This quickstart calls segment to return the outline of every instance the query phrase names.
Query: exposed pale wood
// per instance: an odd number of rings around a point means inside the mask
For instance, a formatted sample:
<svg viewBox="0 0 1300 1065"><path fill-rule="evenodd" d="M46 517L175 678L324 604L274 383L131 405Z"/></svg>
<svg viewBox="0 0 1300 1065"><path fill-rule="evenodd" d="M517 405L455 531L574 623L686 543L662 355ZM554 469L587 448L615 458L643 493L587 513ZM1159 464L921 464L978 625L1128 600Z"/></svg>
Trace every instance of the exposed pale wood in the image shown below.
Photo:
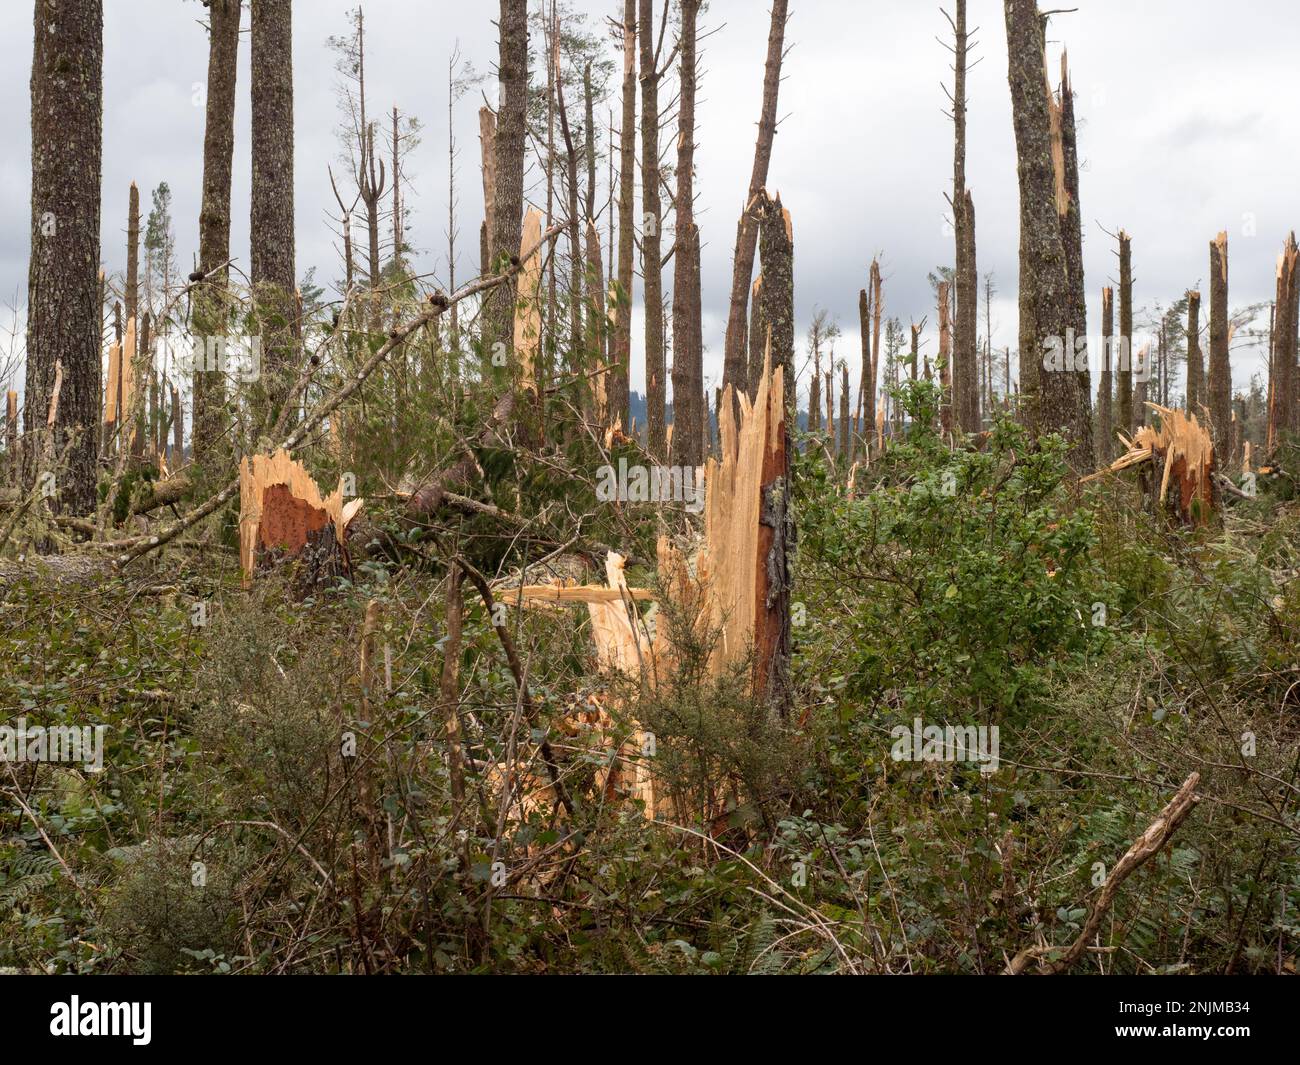
<svg viewBox="0 0 1300 1065"><path fill-rule="evenodd" d="M290 497L315 511L323 512L325 519L332 523L337 541L341 544L346 542L347 527L364 506L362 499L344 501L342 480L336 489L327 496L322 496L319 486L303 466L292 458L283 447L271 455L259 454L242 459L240 466L240 560L244 586L250 585L256 562L257 549L263 513L268 491L283 485Z"/></svg>
<svg viewBox="0 0 1300 1065"><path fill-rule="evenodd" d="M533 256L524 262L517 279L517 305L514 322L514 348L521 365L521 382L526 389L536 390L536 367L541 335L541 314L538 297L542 273L542 265L540 256ZM542 227L541 213L531 207L524 218L520 252L521 258L527 250L536 246L541 241Z"/></svg>
<svg viewBox="0 0 1300 1065"><path fill-rule="evenodd" d="M1204 524L1215 511L1214 476L1216 469L1216 453L1211 432L1200 425L1196 416L1148 402L1148 408L1160 415L1161 427L1142 425L1130 440L1119 434L1129 449L1106 469L1083 479L1087 481L1152 461L1163 463L1156 502L1164 503L1172 483L1179 493L1173 503L1181 519L1188 524Z"/></svg>
<svg viewBox="0 0 1300 1065"><path fill-rule="evenodd" d="M116 423L118 416L118 393L121 377L122 355L122 345L115 341L109 347L107 383L105 393L103 423L112 425Z"/></svg>
<svg viewBox="0 0 1300 1065"><path fill-rule="evenodd" d="M501 598L507 602L519 602L526 607L539 603L574 603L599 604L624 601L625 596L639 602L653 601L656 595L649 589L628 589L624 583L622 588L615 586L576 586L556 584L552 585L530 585L515 589L501 590Z"/></svg>

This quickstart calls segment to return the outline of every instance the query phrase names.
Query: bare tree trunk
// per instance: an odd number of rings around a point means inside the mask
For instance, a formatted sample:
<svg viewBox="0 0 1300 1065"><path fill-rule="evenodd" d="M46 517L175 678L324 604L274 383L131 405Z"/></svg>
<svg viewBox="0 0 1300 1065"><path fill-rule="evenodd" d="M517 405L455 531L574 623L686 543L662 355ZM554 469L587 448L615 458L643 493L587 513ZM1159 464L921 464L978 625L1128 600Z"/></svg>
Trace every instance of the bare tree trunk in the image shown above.
<svg viewBox="0 0 1300 1065"><path fill-rule="evenodd" d="M587 174L585 208L586 228L585 234L586 256L585 264L587 316L586 348L589 357L600 363L604 362L606 350L606 297L600 235L595 225L596 173L596 133L594 113L594 93L592 77L592 66L589 61L584 68L584 92ZM599 422L604 420L603 402L599 404L593 402L585 381L582 390L584 398L584 409ZM603 382L599 387L603 396Z"/></svg>
<svg viewBox="0 0 1300 1065"><path fill-rule="evenodd" d="M1120 268L1118 365L1117 376L1116 427L1128 435L1135 431L1134 389L1132 369L1135 353L1133 349L1133 318L1131 237L1122 229L1118 235Z"/></svg>
<svg viewBox="0 0 1300 1065"><path fill-rule="evenodd" d="M784 390L787 407L787 424L792 425L797 412L797 385L794 355L794 304L792 220L789 211L783 208L779 194L772 200L764 192L760 200L759 215L761 231L763 318L771 336L771 364L773 371L778 366L784 367Z"/></svg>
<svg viewBox="0 0 1300 1065"><path fill-rule="evenodd" d="M500 99L493 145L495 154L494 178L495 182L489 257L489 270L503 258L508 260L518 255L522 236L524 166L527 126L528 46L527 0L500 0L498 67ZM488 294L484 332L488 356L494 344L502 344L502 351L511 351L514 339L515 289L512 285L499 285Z"/></svg>
<svg viewBox="0 0 1300 1065"><path fill-rule="evenodd" d="M852 459L852 444L851 435L852 425L850 417L850 382L847 364L841 363L841 382L839 402L839 445L838 452L844 464L849 464Z"/></svg>
<svg viewBox="0 0 1300 1065"><path fill-rule="evenodd" d="M1071 296L1059 216L1068 210L1059 123L1045 71L1044 22L1033 0L1004 0L1020 196L1020 318L1021 386L1030 425L1042 431L1059 431L1072 442L1071 463L1077 467L1091 457L1080 452L1078 436L1079 412L1078 380L1070 364L1048 370L1040 365L1050 343L1063 344L1070 317Z"/></svg>
<svg viewBox="0 0 1300 1065"><path fill-rule="evenodd" d="M139 313L139 268L140 222L139 191L134 180L130 188L128 213L126 274L124 295L125 313L128 320L135 319L138 325ZM135 356L134 350L130 355Z"/></svg>
<svg viewBox="0 0 1300 1065"><path fill-rule="evenodd" d="M1273 335L1274 364L1272 389L1274 413L1270 423L1269 441L1271 447L1282 441L1283 434L1297 431L1296 375L1297 331L1297 298L1300 294L1297 273L1300 257L1294 232L1289 237L1278 264L1277 300L1275 305Z"/></svg>
<svg viewBox="0 0 1300 1065"><path fill-rule="evenodd" d="M1064 178L1067 208L1059 217L1066 262L1069 297L1069 315L1065 341L1067 359L1073 357L1077 382L1076 410L1077 416L1074 439L1077 443L1077 467L1082 471L1094 454L1091 400L1092 387L1087 346L1086 282L1084 273L1076 123L1074 112L1073 93L1064 52L1061 58L1060 105L1059 110Z"/></svg>
<svg viewBox="0 0 1300 1065"><path fill-rule="evenodd" d="M580 224L578 162L577 146L569 124L563 86L559 27L557 22L554 27L553 40L556 93L562 133L566 150L567 227L569 232L570 258L569 291L568 295L570 326L568 371L574 374L581 373L581 355L583 334L582 315L584 256Z"/></svg>
<svg viewBox="0 0 1300 1065"><path fill-rule="evenodd" d="M826 391L825 395L826 413L826 426L830 449L833 454L838 453L838 440L836 432L835 413L834 361L832 353L830 366L825 373Z"/></svg>
<svg viewBox="0 0 1300 1065"><path fill-rule="evenodd" d="M953 430L953 404L951 359L950 294L948 282L940 282L938 286L937 305L939 336L939 347L937 361L937 367L942 394L940 412L941 429L945 435Z"/></svg>
<svg viewBox="0 0 1300 1065"><path fill-rule="evenodd" d="M968 189L963 196L961 239L961 250L956 269L957 308L954 335L954 380L958 386L957 392L958 404L957 420L963 431L973 433L979 431L978 306L978 274L975 235L975 211L971 194Z"/></svg>
<svg viewBox="0 0 1300 1065"><path fill-rule="evenodd" d="M812 351L813 365L809 391L808 414L808 432L813 433L819 432L821 427L822 415L820 407L821 399L821 359L820 344L814 342Z"/></svg>
<svg viewBox="0 0 1300 1065"><path fill-rule="evenodd" d="M294 146L291 0L252 0L251 75L252 121L251 157L252 163L250 232L251 236L250 273L262 334L263 364L259 384L263 391L266 409L258 413L267 426L273 423L289 392L293 370L296 329L294 198Z"/></svg>
<svg viewBox="0 0 1300 1065"><path fill-rule="evenodd" d="M1199 321L1201 300L1201 292L1192 290L1187 292L1188 308L1187 341L1187 409L1189 414L1195 414L1198 407L1204 400L1204 364L1200 341Z"/></svg>
<svg viewBox="0 0 1300 1065"><path fill-rule="evenodd" d="M662 284L661 211L659 188L659 71L654 29L654 0L639 0L640 81L642 104L641 130L643 223L642 236L642 273L644 289L646 398L647 404L647 441L651 455L664 455L666 371Z"/></svg>
<svg viewBox="0 0 1300 1065"><path fill-rule="evenodd" d="M495 113L486 106L479 109L481 166L484 202L484 219L480 236L480 273L485 276L491 273L491 236L495 231L496 179L496 138L497 122Z"/></svg>
<svg viewBox="0 0 1300 1065"><path fill-rule="evenodd" d="M966 162L967 95L966 90L969 42L966 0L956 0L956 17L952 24L954 35L954 89L951 98L954 127L954 177L951 204L954 219L956 308L952 366L953 396L956 423L966 432L978 431L978 394L977 345L978 289L973 203L965 182Z"/></svg>
<svg viewBox="0 0 1300 1065"><path fill-rule="evenodd" d="M630 427L630 386L631 330L633 290L635 142L636 112L636 67L637 21L636 0L625 0L623 25L624 73L622 88L622 124L620 132L620 156L618 201L619 215L617 278L619 293L615 316L614 353L607 391L610 424L620 419L625 429Z"/></svg>
<svg viewBox="0 0 1300 1065"><path fill-rule="evenodd" d="M398 109L395 104L392 109L391 120L392 128L391 139L392 223L393 238L392 259L395 264L400 264L403 256L404 240L400 185L400 138Z"/></svg>
<svg viewBox="0 0 1300 1065"><path fill-rule="evenodd" d="M206 275L217 269L230 258L230 236L237 59L242 0L208 0L210 22L203 169L202 205L199 222L199 271ZM216 367L197 361L193 371L193 400L192 455L201 463L207 450L223 437L225 392L224 376ZM224 340L229 314L227 286L228 270L223 268L203 285L195 297L194 312L195 333L203 340L210 336Z"/></svg>
<svg viewBox="0 0 1300 1065"><path fill-rule="evenodd" d="M31 229L26 332L25 427L28 433L47 424L58 364L62 370L52 451L59 455L70 442L66 477L60 471L56 484L61 509L71 513L88 514L95 509L101 393L100 226L101 197L103 19L102 0L66 0L57 4L37 0L30 92L31 112ZM26 455L34 476L42 455L34 447Z"/></svg>
<svg viewBox="0 0 1300 1065"><path fill-rule="evenodd" d="M697 23L701 0L681 0L681 18L676 209L676 248L674 266L672 314L674 422L672 460L676 466L697 466L704 461L704 441L697 432L702 420L695 400L703 393L702 311L699 231L694 219L694 161L697 85ZM703 415L707 425L707 408Z"/></svg>
<svg viewBox="0 0 1300 1065"><path fill-rule="evenodd" d="M1231 461L1231 374L1229 348L1231 339L1228 317L1228 245L1226 232L1221 232L1210 245L1210 320L1208 388L1217 462L1220 469L1226 469Z"/></svg>
<svg viewBox="0 0 1300 1065"><path fill-rule="evenodd" d="M857 405L858 417L862 420L855 424L856 445L855 452L866 437L874 419L875 390L874 363L872 353L871 310L871 295L872 282L869 278L868 287L860 290L858 304L862 359Z"/></svg>
<svg viewBox="0 0 1300 1065"><path fill-rule="evenodd" d="M1102 339L1103 343L1097 405L1098 417L1096 448L1097 465L1102 466L1110 464L1113 448L1112 444L1114 432L1112 399L1114 375L1112 369L1114 354L1114 314L1113 289L1105 286L1102 290Z"/></svg>
<svg viewBox="0 0 1300 1065"><path fill-rule="evenodd" d="M788 0L773 0L767 50L762 105L753 167L744 209L738 224L724 353L723 385L732 384L738 391L746 384L746 300L749 294L758 235L758 219L751 214L766 184L778 118L777 111L788 4ZM787 385L793 393L793 380Z"/></svg>

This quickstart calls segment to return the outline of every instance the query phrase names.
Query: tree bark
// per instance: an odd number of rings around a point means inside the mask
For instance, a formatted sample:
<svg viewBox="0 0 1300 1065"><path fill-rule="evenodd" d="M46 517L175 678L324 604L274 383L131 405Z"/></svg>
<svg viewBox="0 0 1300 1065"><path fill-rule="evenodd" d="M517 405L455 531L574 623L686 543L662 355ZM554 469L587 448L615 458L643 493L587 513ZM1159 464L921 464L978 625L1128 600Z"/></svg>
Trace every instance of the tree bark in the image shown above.
<svg viewBox="0 0 1300 1065"><path fill-rule="evenodd" d="M1189 414L1195 414L1199 405L1204 402L1204 362L1200 344L1199 323L1201 296L1200 291L1189 291L1187 295L1188 305L1187 342L1187 409Z"/></svg>
<svg viewBox="0 0 1300 1065"><path fill-rule="evenodd" d="M623 25L624 73L622 88L622 123L620 133L620 154L618 204L619 212L617 270L618 298L615 316L614 353L607 391L610 424L620 420L625 430L630 427L630 391L631 327L633 290L635 142L636 110L636 74L637 0L625 0Z"/></svg>
<svg viewBox="0 0 1300 1065"><path fill-rule="evenodd" d="M1092 389L1087 344L1086 282L1084 272L1076 122L1074 112L1073 93L1068 71L1067 58L1063 52L1061 59L1060 114L1062 153L1067 210L1059 216L1065 256L1069 295L1069 314L1066 338L1066 354L1073 357L1076 368L1077 388L1076 406L1077 418L1074 438L1077 442L1078 467L1082 470L1090 461L1094 451L1091 400Z"/></svg>
<svg viewBox="0 0 1300 1065"><path fill-rule="evenodd" d="M953 429L952 354L952 343L950 319L950 287L948 282L940 282L938 286L937 303L939 342L937 365L940 386L942 391L940 413L940 421L942 432L948 435Z"/></svg>
<svg viewBox="0 0 1300 1065"><path fill-rule="evenodd" d="M500 0L498 67L500 98L493 146L495 153L494 180L495 184L490 237L490 266L493 272L500 267L502 258L508 260L518 255L522 234L524 165L527 127L528 43L527 0ZM512 351L514 339L515 293L513 285L500 285L487 296L484 335L486 356L490 359L494 345L501 344L504 351Z"/></svg>
<svg viewBox="0 0 1300 1065"><path fill-rule="evenodd" d="M852 442L851 435L852 425L850 417L850 398L851 392L848 368L846 363L841 363L841 378L839 404L839 441L838 452L845 466L852 461Z"/></svg>
<svg viewBox="0 0 1300 1065"><path fill-rule="evenodd" d="M1109 465L1112 459L1114 426L1113 421L1113 352L1114 316L1113 289L1105 286L1102 290L1102 336L1103 344L1097 405L1098 417L1096 448L1097 462L1099 466Z"/></svg>
<svg viewBox="0 0 1300 1065"><path fill-rule="evenodd" d="M1116 427L1126 434L1132 434L1135 430L1135 413L1133 399L1133 318L1131 238L1121 229L1119 236L1120 285L1119 300L1119 325L1116 414Z"/></svg>
<svg viewBox="0 0 1300 1065"><path fill-rule="evenodd" d="M1070 291L1060 218L1067 208L1064 169L1060 162L1060 128L1046 77L1044 23L1033 0L1004 0L1014 127L1017 147L1020 208L1019 334L1021 358L1021 387L1030 426L1037 430L1062 433L1070 442L1072 465L1080 461L1078 381L1070 366L1049 372L1042 365L1049 341L1063 343L1070 316Z"/></svg>
<svg viewBox="0 0 1300 1065"><path fill-rule="evenodd" d="M973 201L965 182L966 162L966 90L969 36L967 30L967 0L956 0L956 17L954 23L954 90L952 99L954 126L954 174L952 206L954 216L956 305L952 371L956 421L963 431L973 433L979 430L977 350L978 290Z"/></svg>
<svg viewBox="0 0 1300 1065"><path fill-rule="evenodd" d="M1297 278L1300 257L1294 233L1291 233L1279 261L1277 273L1277 296L1274 315L1273 370L1271 388L1274 398L1268 443L1271 448L1281 442L1283 434L1296 431L1298 411L1295 393L1297 370L1296 364L1297 344L1297 298L1300 294Z"/></svg>
<svg viewBox="0 0 1300 1065"><path fill-rule="evenodd" d="M731 383L738 391L746 385L746 302L750 291L758 232L758 219L751 215L766 184L777 124L777 110L789 0L772 0L771 16L765 70L762 105L753 167L744 209L737 228L727 330L725 335L723 387ZM789 394L795 393L793 378L787 381Z"/></svg>
<svg viewBox="0 0 1300 1065"><path fill-rule="evenodd" d="M231 189L232 184L237 58L242 0L208 0L210 22L201 209L199 224L199 271L207 275L230 259ZM193 371L193 424L191 446L196 461L223 435L224 376L212 366L197 361ZM226 290L228 270L222 269L203 284L195 296L194 311L195 332L201 343L209 336L225 338L229 313Z"/></svg>
<svg viewBox="0 0 1300 1065"><path fill-rule="evenodd" d="M1231 401L1230 334L1228 318L1228 245L1226 232L1222 232L1210 244L1210 302L1209 367L1208 379L1209 403L1218 466L1222 469L1228 468L1231 458Z"/></svg>
<svg viewBox="0 0 1300 1065"><path fill-rule="evenodd" d="M259 384L265 397L264 425L273 425L290 389L294 365L294 340L297 332L294 205L294 126L292 56L292 0L252 0L251 75L252 123L251 154L252 159L250 276L262 331L263 362Z"/></svg>
<svg viewBox="0 0 1300 1065"><path fill-rule="evenodd" d="M659 71L654 29L654 0L639 0L640 81L642 104L641 130L643 223L642 234L642 272L644 291L646 400L647 404L647 441L650 453L656 457L664 455L666 370L664 346L661 247L661 210L659 190Z"/></svg>
<svg viewBox="0 0 1300 1065"><path fill-rule="evenodd" d="M58 470L56 484L61 510L82 515L95 509L101 393L100 220L101 205L103 16L101 0L36 0L34 18L34 46L30 87L31 115L31 233L26 334L25 427L28 433L46 425L58 362L63 366L55 427L52 452L61 455L71 439L66 476ZM35 478L38 449L32 448L27 456Z"/></svg>
<svg viewBox="0 0 1300 1065"><path fill-rule="evenodd" d="M759 209L761 233L763 317L771 335L771 367L783 366L788 425L793 425L797 409L797 384L795 372L794 337L793 233L790 213L783 208L779 194L772 200L763 192Z"/></svg>

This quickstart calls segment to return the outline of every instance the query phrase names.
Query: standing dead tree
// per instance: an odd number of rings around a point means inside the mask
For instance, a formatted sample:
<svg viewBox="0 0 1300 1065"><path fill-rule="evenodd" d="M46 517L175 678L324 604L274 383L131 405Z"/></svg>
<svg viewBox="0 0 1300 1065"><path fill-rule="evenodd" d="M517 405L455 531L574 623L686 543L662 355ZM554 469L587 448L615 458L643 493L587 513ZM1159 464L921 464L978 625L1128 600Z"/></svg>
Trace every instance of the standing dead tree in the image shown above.
<svg viewBox="0 0 1300 1065"><path fill-rule="evenodd" d="M642 111L641 124L643 225L641 242L645 321L645 362L647 417L647 445L652 456L666 455L665 442L666 366L663 306L659 136L659 88L663 73L659 66L670 5L664 0L662 21L657 40L654 31L654 0L639 0L639 40Z"/></svg>
<svg viewBox="0 0 1300 1065"><path fill-rule="evenodd" d="M973 199L966 183L967 78L969 68L975 65L969 59L974 31L967 32L967 0L956 0L955 18L942 11L953 33L954 44L948 48L953 54L954 87L950 93L944 86L951 108L950 115L954 124L954 170L953 191L949 201L954 226L956 271L955 282L956 308L952 363L953 403L956 423L967 433L979 430L978 335L978 280Z"/></svg>
<svg viewBox="0 0 1300 1065"><path fill-rule="evenodd" d="M226 269L223 265L230 257L231 189L232 182L237 60L242 0L206 0L209 13L209 41L198 268L202 274L218 273L196 291L194 306L194 332L200 337L225 338L229 313ZM197 361L193 371L193 415L192 448L196 461L223 436L222 411L225 401L224 377L205 362L200 366Z"/></svg>
<svg viewBox="0 0 1300 1065"><path fill-rule="evenodd" d="M794 320L793 233L790 212L783 208L779 193L773 200L765 190L760 190L758 217L761 234L761 249L764 283L762 287L763 313L768 335L769 360L772 366L782 366L785 381L789 383L785 396L789 411L788 422L791 426L797 410L797 387L794 358Z"/></svg>
<svg viewBox="0 0 1300 1065"><path fill-rule="evenodd" d="M758 219L755 213L758 208L760 195L766 184L778 119L777 110L789 0L772 0L772 6L758 134L752 171L744 208L738 223L724 352L723 385L732 385L738 391L745 386L747 376L746 353L746 302L749 295L758 236ZM797 391L793 380L788 380L787 391L792 394Z"/></svg>
<svg viewBox="0 0 1300 1065"><path fill-rule="evenodd" d="M942 281L937 284L937 307L939 338L937 369L942 394L940 412L940 422L942 431L945 435L951 433L954 427L952 377L952 335L950 313L950 282Z"/></svg>
<svg viewBox="0 0 1300 1065"><path fill-rule="evenodd" d="M499 40L497 69L500 91L497 119L493 140L494 157L493 178L494 183L489 252L491 269L498 270L518 252L522 231L524 166L527 130L528 52L527 0L500 0L498 28ZM512 349L515 331L514 315L515 301L509 286L499 286L489 292L486 300L483 338L488 351L498 343L507 351Z"/></svg>
<svg viewBox="0 0 1300 1065"><path fill-rule="evenodd" d="M1270 452L1280 443L1284 434L1297 431L1296 376L1298 299L1300 295L1297 273L1300 256L1294 231L1289 237L1278 260L1276 276L1277 281L1270 379L1270 401L1267 446Z"/></svg>
<svg viewBox="0 0 1300 1065"><path fill-rule="evenodd" d="M1131 237L1122 229L1118 233L1119 251L1119 323L1116 413L1116 427L1130 435L1135 431L1135 419L1133 379L1133 283Z"/></svg>
<svg viewBox="0 0 1300 1065"><path fill-rule="evenodd" d="M1195 290L1189 290L1186 295L1188 308L1186 335L1187 349L1186 408L1189 413L1195 413L1198 406L1204 402L1204 365L1200 342L1200 329L1199 325L1201 293Z"/></svg>
<svg viewBox="0 0 1300 1065"><path fill-rule="evenodd" d="M1085 455L1079 433L1081 422L1079 384L1072 362L1073 353L1064 350L1073 304L1061 219L1070 212L1060 117L1047 80L1045 58L1045 21L1033 0L1004 0L1014 128L1017 148L1020 201L1020 313L1021 389L1031 426L1040 431L1059 432L1070 442L1070 462L1077 469L1091 460L1090 448ZM1060 353L1060 360L1049 357L1052 350Z"/></svg>
<svg viewBox="0 0 1300 1065"><path fill-rule="evenodd" d="M1114 289L1108 286L1102 289L1102 347L1097 406L1096 458L1099 465L1107 464L1111 461L1113 433L1113 387L1114 375L1112 367L1114 346Z"/></svg>
<svg viewBox="0 0 1300 1065"><path fill-rule="evenodd" d="M630 426L629 393L635 226L634 217L636 104L637 0L625 0L623 21L621 27L623 54L622 109L619 138L617 283L618 289L615 317L613 356L606 389L609 424L621 423L625 429Z"/></svg>
<svg viewBox="0 0 1300 1065"><path fill-rule="evenodd" d="M1074 438L1078 444L1081 468L1093 454L1092 391L1087 340L1086 282L1084 274L1077 137L1073 93L1069 75L1067 54L1062 52L1058 108L1054 108L1054 117L1059 123L1062 149L1059 162L1062 167L1067 209L1059 216L1066 263L1069 297L1069 319L1064 340L1066 358L1073 357L1077 377L1076 424Z"/></svg>
<svg viewBox="0 0 1300 1065"><path fill-rule="evenodd" d="M693 468L704 461L699 398L703 391L702 315L699 229L694 220L694 148L697 84L697 25L700 0L681 0L681 21L675 228L676 246L672 295L674 428L672 442L672 464Z"/></svg>
<svg viewBox="0 0 1300 1065"><path fill-rule="evenodd" d="M1226 231L1220 233L1210 244L1210 310L1208 382L1209 404L1215 450L1221 466L1226 469L1231 461L1231 374L1229 350L1232 332L1228 312L1228 244Z"/></svg>

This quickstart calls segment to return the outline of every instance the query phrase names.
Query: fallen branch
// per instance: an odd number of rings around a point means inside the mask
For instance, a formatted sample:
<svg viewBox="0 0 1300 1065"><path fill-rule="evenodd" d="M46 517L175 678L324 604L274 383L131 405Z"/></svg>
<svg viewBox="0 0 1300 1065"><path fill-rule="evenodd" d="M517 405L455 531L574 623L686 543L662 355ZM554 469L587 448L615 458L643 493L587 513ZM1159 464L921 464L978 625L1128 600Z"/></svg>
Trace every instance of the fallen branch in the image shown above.
<svg viewBox="0 0 1300 1065"><path fill-rule="evenodd" d="M1084 954L1110 908L1121 884L1138 868L1162 850L1199 801L1195 791L1200 779L1199 773L1193 772L1153 822L1131 846L1107 877L1090 909L1082 930L1060 959L1045 968L1046 973L1052 975L1064 973ZM1007 975L1018 975L1028 967L1029 963L1056 948L1034 947L1018 953L1006 970Z"/></svg>

